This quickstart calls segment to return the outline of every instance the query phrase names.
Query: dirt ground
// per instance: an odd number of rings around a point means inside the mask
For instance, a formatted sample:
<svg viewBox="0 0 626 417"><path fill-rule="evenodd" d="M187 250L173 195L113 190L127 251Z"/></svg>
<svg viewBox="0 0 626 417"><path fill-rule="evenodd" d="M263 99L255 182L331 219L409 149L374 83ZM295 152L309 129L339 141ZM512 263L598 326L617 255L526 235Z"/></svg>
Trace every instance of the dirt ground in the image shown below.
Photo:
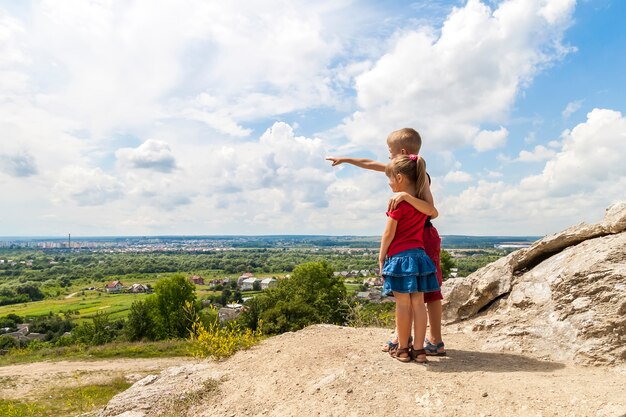
<svg viewBox="0 0 626 417"><path fill-rule="evenodd" d="M158 373L167 368L197 361L190 358L157 358L155 359L115 359L91 361L64 361L54 362L50 361L4 366L0 366L0 399L11 400L34 399L57 386L69 387L102 383L108 382L122 376L130 382L134 382L150 374Z"/></svg>
<svg viewBox="0 0 626 417"><path fill-rule="evenodd" d="M448 353L447 357L432 358L427 365L401 363L379 350L389 333L388 329L358 329L324 325L316 325L295 333L289 333L270 338L259 345L223 361L197 361L181 358L159 359L125 359L89 362L50 362L0 367L0 394L4 398L12 398L58 384L75 383L79 374L80 383L123 375L133 379L172 366L179 366L191 373L183 378L204 377L219 381L218 394L196 399L187 412L188 416L424 416L626 416L626 374L623 369L582 367L572 363L552 362L520 354L483 352L476 349L476 342L464 333L447 331L445 340ZM178 395L176 381L163 381L162 391L146 398L148 402ZM117 397L118 403L126 403L144 388L137 386ZM158 382L149 386L157 390Z"/></svg>
<svg viewBox="0 0 626 417"><path fill-rule="evenodd" d="M197 406L190 415L212 416L216 415L323 416L614 416L626 416L626 374L607 368L586 368L571 364L550 362L516 354L480 352L476 348L476 343L463 333L445 333L447 357L432 358L427 365L399 362L379 350L389 331L382 329L359 329L320 325L269 339L265 343L211 368L222 371L227 380L220 385L221 397Z"/></svg>

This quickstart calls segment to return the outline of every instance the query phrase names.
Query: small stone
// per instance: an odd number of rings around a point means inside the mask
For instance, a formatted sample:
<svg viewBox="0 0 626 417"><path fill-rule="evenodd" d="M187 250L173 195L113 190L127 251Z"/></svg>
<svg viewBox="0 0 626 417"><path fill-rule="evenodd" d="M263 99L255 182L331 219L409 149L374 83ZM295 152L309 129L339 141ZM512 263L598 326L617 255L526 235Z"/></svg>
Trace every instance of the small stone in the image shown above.
<svg viewBox="0 0 626 417"><path fill-rule="evenodd" d="M486 393L485 391L483 394L482 392L482 397L487 397L488 395L487 391Z"/></svg>
<svg viewBox="0 0 626 417"><path fill-rule="evenodd" d="M354 389L350 388L345 391L349 394L353 392L353 390Z"/></svg>

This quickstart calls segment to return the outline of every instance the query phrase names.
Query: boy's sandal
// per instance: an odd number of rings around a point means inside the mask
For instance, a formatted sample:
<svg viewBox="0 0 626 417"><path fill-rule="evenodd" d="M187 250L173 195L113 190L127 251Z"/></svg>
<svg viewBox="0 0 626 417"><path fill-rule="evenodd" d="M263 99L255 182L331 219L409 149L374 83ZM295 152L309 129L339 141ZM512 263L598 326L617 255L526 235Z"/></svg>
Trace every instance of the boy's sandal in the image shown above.
<svg viewBox="0 0 626 417"><path fill-rule="evenodd" d="M432 343L427 339L425 341L426 345L424 348L426 352L426 355L431 356L444 356L446 355L445 346L443 341L439 343L436 345Z"/></svg>
<svg viewBox="0 0 626 417"><path fill-rule="evenodd" d="M428 361L426 357L426 353L425 349L417 349L411 348L410 353L411 358L417 362L418 363L427 363ZM420 356L424 357L420 359Z"/></svg>
<svg viewBox="0 0 626 417"><path fill-rule="evenodd" d="M392 353L390 350L390 355L396 359L402 362L407 363L405 362L410 362L412 359L410 348L406 347L408 348L399 348L395 349ZM406 356L401 356L399 355L403 355L406 354Z"/></svg>
<svg viewBox="0 0 626 417"><path fill-rule="evenodd" d="M381 349L384 352L389 352L397 348L398 348L399 344L397 337L396 337L384 343ZM410 345L412 342L412 336L410 336L409 339L408 344ZM393 340L397 340L394 343Z"/></svg>

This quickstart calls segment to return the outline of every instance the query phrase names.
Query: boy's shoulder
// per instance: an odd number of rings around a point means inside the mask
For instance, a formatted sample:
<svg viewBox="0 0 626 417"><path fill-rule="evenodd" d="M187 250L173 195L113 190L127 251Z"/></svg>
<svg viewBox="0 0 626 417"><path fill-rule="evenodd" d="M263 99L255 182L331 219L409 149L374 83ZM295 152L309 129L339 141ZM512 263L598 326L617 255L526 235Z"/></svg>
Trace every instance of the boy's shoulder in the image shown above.
<svg viewBox="0 0 626 417"><path fill-rule="evenodd" d="M391 212L403 214L412 212L412 211L416 209L409 203L405 201L401 201L396 207L395 209L391 210Z"/></svg>

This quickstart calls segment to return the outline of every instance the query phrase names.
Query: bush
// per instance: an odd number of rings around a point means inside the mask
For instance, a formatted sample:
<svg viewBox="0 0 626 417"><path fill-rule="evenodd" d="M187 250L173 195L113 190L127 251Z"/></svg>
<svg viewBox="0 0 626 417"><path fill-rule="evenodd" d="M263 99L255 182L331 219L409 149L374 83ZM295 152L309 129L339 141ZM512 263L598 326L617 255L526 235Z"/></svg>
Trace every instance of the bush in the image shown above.
<svg viewBox="0 0 626 417"><path fill-rule="evenodd" d="M389 302L382 303L360 302L356 300L346 304L348 309L346 320L349 326L356 327L367 327L367 326L391 328L395 327L395 303Z"/></svg>
<svg viewBox="0 0 626 417"><path fill-rule="evenodd" d="M211 321L205 325L197 314L194 313L191 304L187 304L187 311L190 316L195 316L190 334L193 342L193 353L195 357L219 359L230 356L239 350L250 348L259 342L262 338L262 332L260 326L254 331L250 329L244 329L235 321L230 322L222 327L217 319ZM212 315L217 318L216 314Z"/></svg>
<svg viewBox="0 0 626 417"><path fill-rule="evenodd" d="M9 332L12 332L17 330L17 324L19 324L23 322L23 318L19 316L12 313L4 317L0 318L0 329L5 328L9 328Z"/></svg>
<svg viewBox="0 0 626 417"><path fill-rule="evenodd" d="M77 342L89 345L100 345L111 342L120 334L123 327L123 321L111 321L108 313L101 312L97 312L92 319L92 323L84 323L76 327L72 333L73 339Z"/></svg>
<svg viewBox="0 0 626 417"><path fill-rule="evenodd" d="M18 348L21 346L20 345L19 341L15 338L11 336L5 335L1 335L0 338L0 350L6 350L14 348Z"/></svg>
<svg viewBox="0 0 626 417"><path fill-rule="evenodd" d="M36 317L29 324L29 331L35 333L41 333L46 334L45 341L55 342L66 332L72 331L74 324L68 319L63 318L57 315L47 315L49 316Z"/></svg>

